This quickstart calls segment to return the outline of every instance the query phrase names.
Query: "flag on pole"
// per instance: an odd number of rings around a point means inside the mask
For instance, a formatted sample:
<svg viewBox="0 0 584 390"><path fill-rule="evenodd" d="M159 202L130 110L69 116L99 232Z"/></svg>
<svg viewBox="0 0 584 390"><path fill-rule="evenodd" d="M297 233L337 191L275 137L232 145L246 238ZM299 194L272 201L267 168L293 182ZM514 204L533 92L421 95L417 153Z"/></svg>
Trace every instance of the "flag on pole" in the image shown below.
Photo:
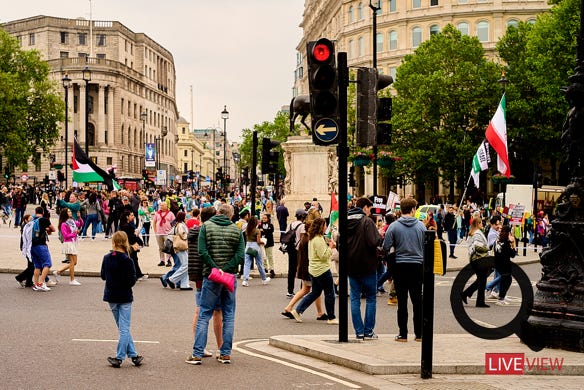
<svg viewBox="0 0 584 390"><path fill-rule="evenodd" d="M489 146L488 142L483 141L479 147L476 154L473 158L471 174L476 187L479 188L479 182L480 172L488 169L488 164L490 163Z"/></svg>
<svg viewBox="0 0 584 390"><path fill-rule="evenodd" d="M335 224L339 217L339 209L338 202L334 193L333 191L331 194L331 203L329 221L329 225L327 229L326 235L330 238L331 238L333 229Z"/></svg>
<svg viewBox="0 0 584 390"><path fill-rule="evenodd" d="M100 168L90 160L78 143L76 139L74 139L74 145L72 157L73 181L80 183L97 182L104 182L110 191L114 189L118 190L122 188L120 186L115 180L111 178L109 174Z"/></svg>
<svg viewBox="0 0 584 390"><path fill-rule="evenodd" d="M487 128L485 136L489 143L495 150L497 154L497 168L499 172L509 178L511 173L508 156L506 123L506 98L504 94L503 95L496 111Z"/></svg>

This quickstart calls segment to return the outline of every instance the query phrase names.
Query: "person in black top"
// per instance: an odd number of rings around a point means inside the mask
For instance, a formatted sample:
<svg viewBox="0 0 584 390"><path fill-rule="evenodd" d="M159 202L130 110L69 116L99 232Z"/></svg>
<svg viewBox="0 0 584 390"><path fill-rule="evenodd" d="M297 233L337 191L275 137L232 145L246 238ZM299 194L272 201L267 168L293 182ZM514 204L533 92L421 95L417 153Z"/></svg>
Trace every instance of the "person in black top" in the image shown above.
<svg viewBox="0 0 584 390"><path fill-rule="evenodd" d="M119 229L127 234L130 247L130 252L129 257L133 260L134 264L135 270L138 280L146 280L148 277L148 275L142 273L138 261L138 257L137 253L144 244L141 238L135 233L136 229L136 226L134 222L135 218L132 211L125 210L122 214L120 218L120 224Z"/></svg>
<svg viewBox="0 0 584 390"><path fill-rule="evenodd" d="M30 252L34 266L33 285L32 287L34 291L50 291L50 288L46 286L45 280L49 271L52 266L51 256L47 245L48 235L57 230L55 228L51 223L49 219L43 217L44 210L40 206L35 208L35 214L33 226Z"/></svg>
<svg viewBox="0 0 584 390"><path fill-rule="evenodd" d="M115 231L118 229L119 220L123 206L117 195L117 193L115 190L111 192L111 197L108 203L109 214L105 231L106 237L107 239Z"/></svg>
<svg viewBox="0 0 584 390"><path fill-rule="evenodd" d="M266 243L264 245L266 255L263 261L264 270L267 274L269 268L270 277L273 278L275 277L274 266L273 254L274 240L274 226L271 222L271 215L265 212L262 216L260 225L260 229L262 237L266 239Z"/></svg>
<svg viewBox="0 0 584 390"><path fill-rule="evenodd" d="M132 288L136 282L136 275L133 262L128 256L130 249L128 238L125 232L120 231L115 233L112 238L112 244L113 250L105 256L104 256L101 269L101 279L105 281L103 300L109 303L110 310L111 309L119 331L119 338L117 348L116 356L107 358L108 362L115 368L119 368L126 356L130 358L135 366L140 366L144 358L137 353L130 331L130 325L133 297Z"/></svg>

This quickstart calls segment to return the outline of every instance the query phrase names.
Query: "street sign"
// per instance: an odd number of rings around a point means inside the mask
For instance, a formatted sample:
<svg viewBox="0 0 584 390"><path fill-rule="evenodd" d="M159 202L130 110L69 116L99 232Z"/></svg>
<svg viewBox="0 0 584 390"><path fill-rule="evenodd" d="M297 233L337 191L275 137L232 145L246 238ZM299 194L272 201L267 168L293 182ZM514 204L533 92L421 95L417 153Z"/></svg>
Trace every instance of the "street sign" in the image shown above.
<svg viewBox="0 0 584 390"><path fill-rule="evenodd" d="M339 127L336 121L330 118L320 118L315 124L313 128L313 137L317 139L319 144L325 145L334 144L338 143Z"/></svg>
<svg viewBox="0 0 584 390"><path fill-rule="evenodd" d="M21 181L26 181L30 178L29 177L27 173L23 173L21 176Z"/></svg>
<svg viewBox="0 0 584 390"><path fill-rule="evenodd" d="M166 179L167 175L166 174L166 170L157 170L157 174L156 178L155 185L165 185L166 183Z"/></svg>

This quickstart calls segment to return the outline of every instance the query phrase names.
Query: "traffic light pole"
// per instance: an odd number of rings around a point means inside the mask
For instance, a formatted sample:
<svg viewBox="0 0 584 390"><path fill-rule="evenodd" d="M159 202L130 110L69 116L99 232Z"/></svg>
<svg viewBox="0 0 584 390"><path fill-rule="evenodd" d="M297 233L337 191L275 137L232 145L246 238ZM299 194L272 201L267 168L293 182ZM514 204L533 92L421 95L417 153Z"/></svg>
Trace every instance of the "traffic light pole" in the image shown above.
<svg viewBox="0 0 584 390"><path fill-rule="evenodd" d="M349 77L347 63L347 53L343 52L339 52L337 56L338 71L339 131L339 135L340 139L337 147L338 163L338 195L339 217L339 235L340 237L338 250L339 254L339 342L348 342L348 267L346 255L348 250L346 237L348 236L347 203L348 186L347 179L347 163L349 151L347 145L347 92Z"/></svg>
<svg viewBox="0 0 584 390"><path fill-rule="evenodd" d="M251 203L250 208L250 216L255 216L255 199L257 178L256 171L257 162L257 158L258 140L257 131L254 130L252 140L252 156L251 179L251 185L249 190Z"/></svg>
<svg viewBox="0 0 584 390"><path fill-rule="evenodd" d="M377 12L380 8L378 7L379 1L376 7L370 0L370 7L372 11L372 33L373 37L372 54L372 65L374 69L377 69L377 41L376 37L377 33L377 21L376 23L377 16ZM373 160L373 196L377 196L377 179L378 175L377 162L378 148L378 144L377 139L373 145L374 162Z"/></svg>

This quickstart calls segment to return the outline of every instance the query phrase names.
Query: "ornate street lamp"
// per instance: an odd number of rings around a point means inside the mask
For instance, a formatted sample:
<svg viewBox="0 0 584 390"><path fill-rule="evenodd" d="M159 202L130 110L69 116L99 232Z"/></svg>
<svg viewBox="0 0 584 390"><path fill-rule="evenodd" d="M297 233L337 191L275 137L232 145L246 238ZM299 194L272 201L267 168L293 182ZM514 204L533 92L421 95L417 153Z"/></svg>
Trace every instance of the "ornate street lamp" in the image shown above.
<svg viewBox="0 0 584 390"><path fill-rule="evenodd" d="M69 166L68 157L68 100L68 90L71 85L71 80L66 73L62 80L62 84L64 88L65 92L65 150L65 188L67 188L68 178L68 164Z"/></svg>
<svg viewBox="0 0 584 390"><path fill-rule="evenodd" d="M89 115L89 96L88 89L89 81L91 81L91 70L86 66L82 72L82 76L86 86L85 91L85 152L87 157L89 157L89 139L88 135Z"/></svg>
<svg viewBox="0 0 584 390"><path fill-rule="evenodd" d="M224 146L223 150L224 164L223 162L224 169L223 176L224 174L223 181L225 184L226 182L226 178L228 173L227 166L227 158L226 151L227 139L226 126L226 122L229 117L229 113L226 109L226 105L225 104L224 109L221 113L221 118L223 119L224 123L224 139L223 146Z"/></svg>

